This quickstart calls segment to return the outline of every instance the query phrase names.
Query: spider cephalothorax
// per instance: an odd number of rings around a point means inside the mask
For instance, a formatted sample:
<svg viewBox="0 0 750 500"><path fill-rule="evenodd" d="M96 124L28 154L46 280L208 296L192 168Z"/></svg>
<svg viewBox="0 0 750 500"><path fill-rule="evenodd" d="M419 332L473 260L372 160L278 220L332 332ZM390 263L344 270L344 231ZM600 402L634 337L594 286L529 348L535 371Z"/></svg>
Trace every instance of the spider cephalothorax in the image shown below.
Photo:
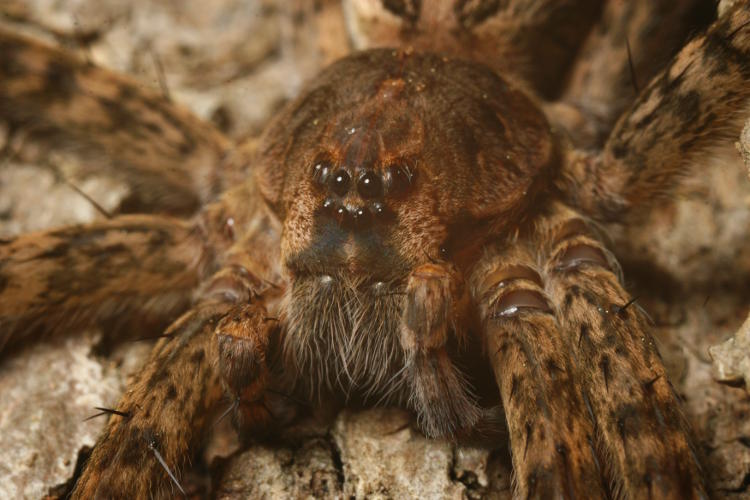
<svg viewBox="0 0 750 500"><path fill-rule="evenodd" d="M326 371L326 384L348 393L357 387L380 399L387 392L404 401L409 394L393 389L403 383L403 358L398 338L404 291L410 272L422 264L439 261L463 269L476 260L487 239L507 231L532 204L542 185L552 178L554 149L547 122L526 96L483 67L431 54L382 49L362 53L333 65L318 80L306 96L279 117L266 135L255 174L264 196L282 220L281 261L290 280L282 316L288 319L285 346L290 366L310 367L299 375L315 385L318 371ZM463 338L468 318L464 316L441 318ZM453 287L465 287L458 269L446 276ZM454 398L468 389L456 386ZM329 367L318 360L331 359Z"/></svg>
<svg viewBox="0 0 750 500"><path fill-rule="evenodd" d="M95 224L25 236L0 243L0 338L9 346L19 345L33 333L136 313L174 320L125 395L76 486L74 497L129 497L159 494L199 441L212 407L228 393L235 425L250 435L271 423L270 398L282 392L320 404L336 399L343 403L401 405L413 410L428 436L460 437L485 429L484 421L501 403L506 419L519 497L702 497L707 492L699 458L643 313L623 287L621 269L606 241L604 222L623 222L645 202L669 190L684 167L714 143L739 130L741 105L750 97L750 5L741 1L657 75L610 132L601 150L575 149L573 143L597 144L598 134L573 129L576 120L607 123L580 103L539 104L529 88L550 96L544 75L561 73L572 55L540 71L512 70L514 61L528 61L529 27L553 25L542 1L526 11L513 1L506 11L523 19L516 31L489 38L502 2L447 2L432 13L419 1L382 3L400 18L397 39L413 42L410 48L369 49L332 64L272 121L253 156L227 155L227 142L207 126L126 81L24 37L0 32L0 115L18 127L31 121L44 130L121 157L129 174L142 172L159 185L136 200L154 211L190 212L191 203L157 195L176 186L204 201L206 207L183 220L160 215L122 215ZM102 114L104 124L124 123L123 139L135 141L141 154L128 153L119 141L97 140L81 110ZM584 35L568 28L545 32L540 47L553 45L560 36L568 47L578 47ZM488 40L493 40L518 58L492 58ZM590 2L581 2L587 27L599 10ZM426 28L442 29L431 45ZM346 2L351 13L369 2ZM159 165L161 155L173 158L167 170ZM140 102L149 110L138 115L130 108ZM576 2L563 2L561 10L569 13ZM501 44L516 39L516 49ZM206 157L218 168L205 168ZM63 81L66 93L54 92Z"/></svg>

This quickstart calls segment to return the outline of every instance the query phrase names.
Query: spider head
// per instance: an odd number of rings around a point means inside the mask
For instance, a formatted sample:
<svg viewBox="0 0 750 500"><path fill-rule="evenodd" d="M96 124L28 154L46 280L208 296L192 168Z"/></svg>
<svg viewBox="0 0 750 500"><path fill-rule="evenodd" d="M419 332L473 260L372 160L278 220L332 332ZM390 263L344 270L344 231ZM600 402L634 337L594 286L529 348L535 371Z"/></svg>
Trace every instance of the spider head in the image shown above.
<svg viewBox="0 0 750 500"><path fill-rule="evenodd" d="M363 52L337 62L316 79L313 85L281 113L267 131L261 149L256 181L267 203L283 222L282 256L287 270L321 275L343 270L380 279L396 278L427 260L443 258L447 254L467 261L489 235L506 230L517 222L541 187L548 182L555 160L554 142L544 115L527 96L481 65L426 53L382 49Z"/></svg>

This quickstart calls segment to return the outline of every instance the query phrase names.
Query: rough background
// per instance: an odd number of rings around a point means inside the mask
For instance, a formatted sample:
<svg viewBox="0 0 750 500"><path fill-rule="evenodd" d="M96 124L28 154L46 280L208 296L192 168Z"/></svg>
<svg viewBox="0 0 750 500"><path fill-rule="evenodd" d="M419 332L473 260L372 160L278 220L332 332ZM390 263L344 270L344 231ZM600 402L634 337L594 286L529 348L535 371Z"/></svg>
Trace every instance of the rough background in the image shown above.
<svg viewBox="0 0 750 500"><path fill-rule="evenodd" d="M171 97L237 139L257 135L270 115L325 63L347 52L344 28L335 2L276 2L260 0L188 0L176 3L153 0L3 0L0 4L0 22L78 51L98 64L134 75L143 85L165 89ZM614 229L616 250L623 260L631 289L655 320L656 334L706 458L707 470L718 497L750 498L750 399L744 390L715 383L707 348L731 337L747 315L750 262L750 246L745 244L750 227L750 184L736 149L729 143L678 193L675 204L664 205L629 231ZM273 442L239 450L230 431L219 429L195 471L183 471L183 480L192 495L226 499L254 497L375 497L508 498L511 482L507 444L494 442L495 450L466 447L426 439L412 428L408 415L393 409L341 413L331 423L320 419L300 423ZM146 343L127 343L108 353L99 347L100 332L92 331L32 347L0 363L0 498L35 498L61 494L104 424L104 418L83 421L95 413L94 406L114 406L129 374L135 372L150 346ZM89 221L99 216L91 204L52 173L56 157L42 154L16 134L11 137L0 122L0 145L5 153L0 160L0 237L58 225ZM105 208L114 208L128 190L105 176L90 176L74 182Z"/></svg>

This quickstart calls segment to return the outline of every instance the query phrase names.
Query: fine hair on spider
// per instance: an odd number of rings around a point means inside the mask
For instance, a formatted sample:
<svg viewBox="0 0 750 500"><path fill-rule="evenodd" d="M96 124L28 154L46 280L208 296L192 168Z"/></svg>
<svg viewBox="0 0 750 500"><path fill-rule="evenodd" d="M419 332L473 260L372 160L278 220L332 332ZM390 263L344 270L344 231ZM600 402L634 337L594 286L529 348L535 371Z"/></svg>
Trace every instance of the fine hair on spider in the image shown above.
<svg viewBox="0 0 750 500"><path fill-rule="evenodd" d="M510 450L514 495L519 498L705 498L711 490L692 431L657 346L648 316L626 287L609 228L629 225L668 193L713 146L736 136L750 100L750 1L741 0L715 21L652 24L662 13L663 1L528 0L444 2L344 0L340 13L354 52L328 65L276 114L255 144L245 147L171 101L161 61L149 47L161 93L44 43L0 28L0 117L14 127L37 127L36 140L104 159L103 167L132 188L118 210L93 223L20 235L0 244L0 348L11 350L69 329L124 324L131 318L168 326L156 339L153 350L116 405L96 409L110 418L74 489L73 498L142 498L186 492L178 478L217 423L229 416L243 441L294 421L301 408L322 412L344 406L397 406L412 413L426 437L454 440L476 437ZM698 0L681 0L666 20L689 18ZM675 55L648 57L659 43L668 43ZM708 29L681 48L679 44L693 27Z"/></svg>

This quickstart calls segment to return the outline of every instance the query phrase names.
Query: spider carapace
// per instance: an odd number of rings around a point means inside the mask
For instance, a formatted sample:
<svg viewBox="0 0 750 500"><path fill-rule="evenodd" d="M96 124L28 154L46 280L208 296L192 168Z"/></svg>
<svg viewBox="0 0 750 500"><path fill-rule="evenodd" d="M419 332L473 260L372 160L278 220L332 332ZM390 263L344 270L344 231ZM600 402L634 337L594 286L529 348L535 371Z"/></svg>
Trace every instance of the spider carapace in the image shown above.
<svg viewBox="0 0 750 500"><path fill-rule="evenodd" d="M251 435L278 421L269 411L276 394L288 393L317 405L331 401L399 405L412 410L427 436L457 438L485 431L490 424L507 428L518 498L700 498L707 492L691 434L650 332L646 315L624 288L619 263L606 243L606 223L627 223L629 215L668 191L710 145L738 135L750 89L750 5L742 0L678 53L650 82L614 125L582 106L546 104L551 76L565 61L556 59L535 73L519 53L530 49L528 26L490 38L500 2L447 2L427 24L452 16L464 27L431 34L422 21L422 2L382 2L403 24L369 35L409 43L409 48L376 48L353 53L329 66L272 120L252 155L229 154L229 140L193 116L127 80L23 36L0 32L0 116L13 124L32 122L64 139L116 158L114 164L127 179L146 179L138 201L145 215L120 215L94 224L22 236L0 243L0 338L9 347L30 341L31 335L133 314L174 320L124 395L72 493L81 498L166 496L175 474L200 444L212 410L228 394L235 426ZM584 35L554 24L541 39L554 55L561 38L578 48ZM607 128L604 142L574 125L583 118ZM599 11L594 2L560 2L562 10L581 4L593 24ZM543 9L516 12L511 1L507 11L552 23ZM93 135L91 117L113 136ZM609 45L591 57L606 57ZM369 34L352 29L355 39Z"/></svg>

